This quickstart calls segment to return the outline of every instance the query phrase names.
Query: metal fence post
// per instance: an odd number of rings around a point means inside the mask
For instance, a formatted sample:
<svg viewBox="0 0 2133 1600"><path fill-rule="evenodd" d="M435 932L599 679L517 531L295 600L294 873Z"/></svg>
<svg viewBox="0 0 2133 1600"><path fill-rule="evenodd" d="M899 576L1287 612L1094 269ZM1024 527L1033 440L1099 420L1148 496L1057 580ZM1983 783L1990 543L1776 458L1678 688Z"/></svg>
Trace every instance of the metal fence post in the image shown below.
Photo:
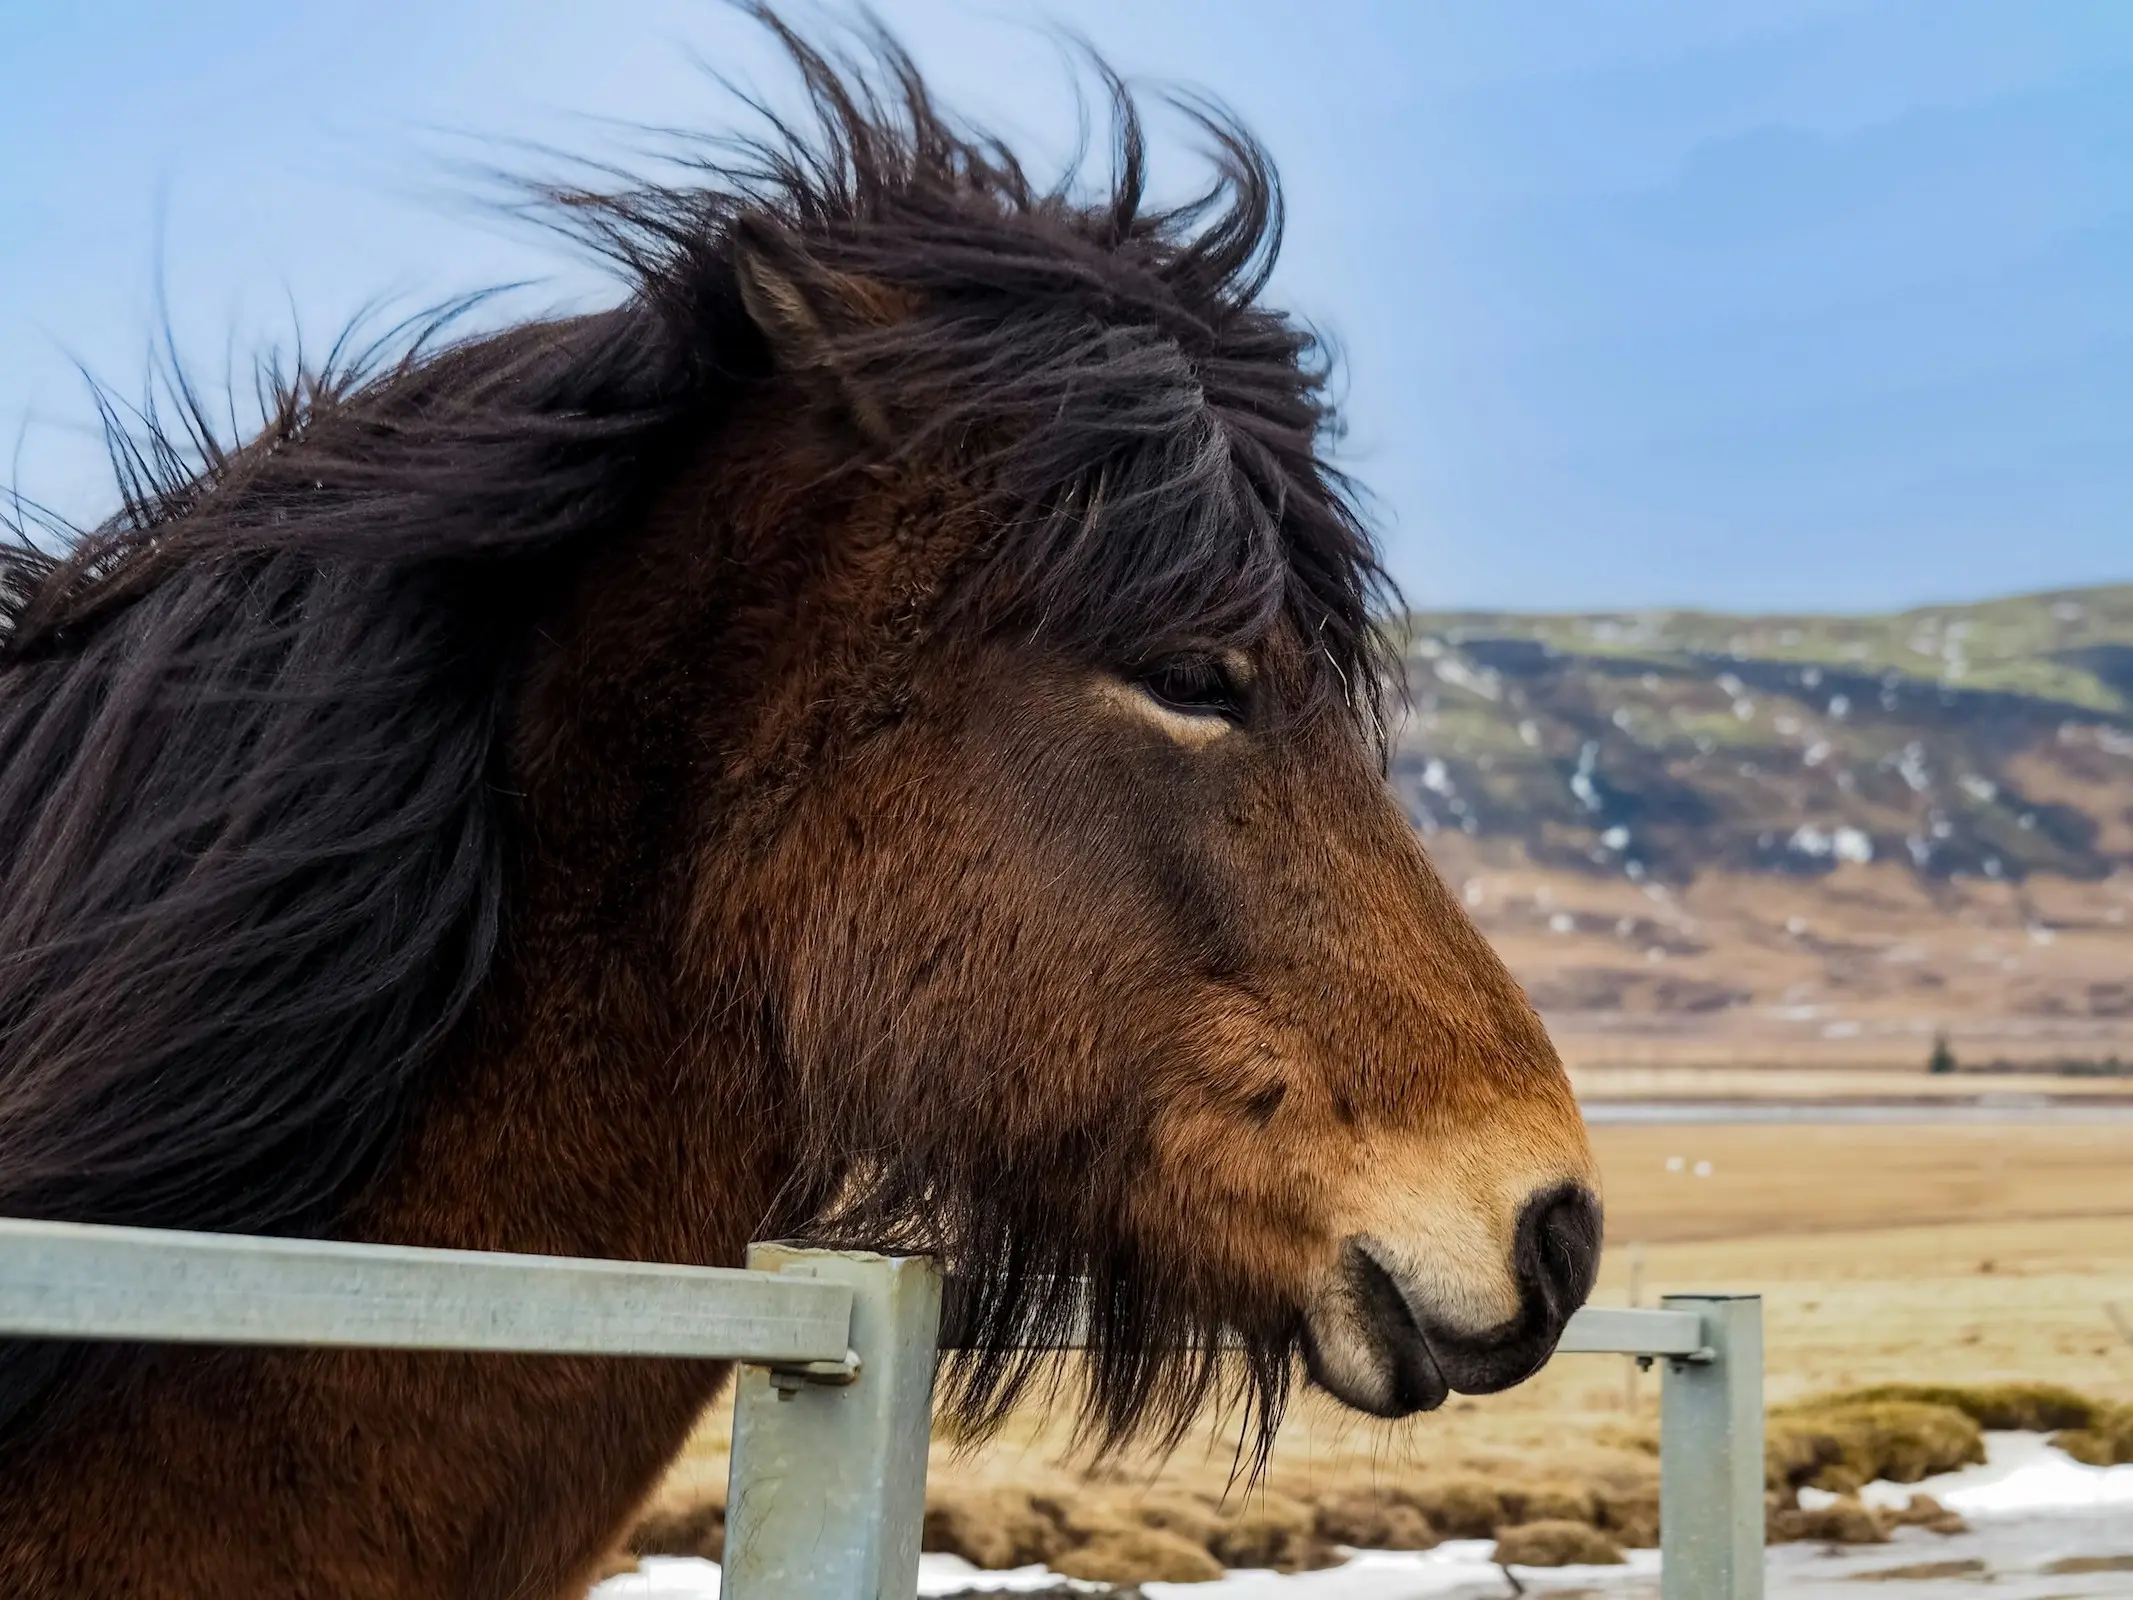
<svg viewBox="0 0 2133 1600"><path fill-rule="evenodd" d="M748 1251L749 1268L807 1275L852 1288L851 1344L859 1363L856 1377L749 1366L738 1369L722 1591L727 1600L908 1600L916 1592L942 1282L930 1259L815 1251L777 1244L753 1244Z"/></svg>
<svg viewBox="0 0 2133 1600"><path fill-rule="evenodd" d="M1663 1306L1700 1314L1707 1355L1669 1358L1662 1380L1661 1459L1662 1600L1762 1600L1765 1542L1761 1299L1756 1296L1668 1295Z"/></svg>

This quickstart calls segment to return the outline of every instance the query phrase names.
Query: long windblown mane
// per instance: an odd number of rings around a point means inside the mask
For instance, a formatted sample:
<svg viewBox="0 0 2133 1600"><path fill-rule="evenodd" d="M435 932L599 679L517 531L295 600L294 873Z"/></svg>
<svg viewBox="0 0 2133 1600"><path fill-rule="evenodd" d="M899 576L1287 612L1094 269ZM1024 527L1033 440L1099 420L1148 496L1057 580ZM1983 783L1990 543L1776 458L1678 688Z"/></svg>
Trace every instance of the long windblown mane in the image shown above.
<svg viewBox="0 0 2133 1600"><path fill-rule="evenodd" d="M1033 183L1005 145L943 112L900 47L876 31L849 55L824 54L763 13L796 62L814 109L808 125L690 146L683 180L547 188L546 213L623 268L628 295L616 310L463 339L426 337L272 384L263 433L225 445L180 380L181 423L119 441L120 515L51 553L25 539L0 548L0 1215L275 1234L326 1234L394 1147L426 1068L477 1000L512 917L514 817L504 755L531 619L763 382L770 358L736 285L734 242L742 233L909 295L911 319L846 336L838 366L883 398L907 458L950 458L1002 511L955 592L984 625L1046 634L1123 659L1252 639L1285 617L1315 646L1326 699L1372 724L1385 658L1371 617L1388 591L1342 481L1317 455L1332 421L1312 336L1257 303L1279 242L1279 192L1264 153L1222 112L1189 102L1215 158L1210 190L1169 209L1148 202L1140 117L1130 93L1106 71L1117 150L1109 184ZM1018 1214L1006 1182L917 1140L910 1161L872 1169L821 1231L939 1247L967 1274L968 1356L950 1390L968 1418L997 1417L1032 1373L1017 1346L1085 1309L1070 1280L1093 1273L1094 1417L1105 1434L1179 1425L1215 1379L1220 1331L1197 1328L1154 1280ZM0 1344L0 1437L31 1422L75 1352ZM1290 1328L1240 1329L1267 1426L1281 1403Z"/></svg>

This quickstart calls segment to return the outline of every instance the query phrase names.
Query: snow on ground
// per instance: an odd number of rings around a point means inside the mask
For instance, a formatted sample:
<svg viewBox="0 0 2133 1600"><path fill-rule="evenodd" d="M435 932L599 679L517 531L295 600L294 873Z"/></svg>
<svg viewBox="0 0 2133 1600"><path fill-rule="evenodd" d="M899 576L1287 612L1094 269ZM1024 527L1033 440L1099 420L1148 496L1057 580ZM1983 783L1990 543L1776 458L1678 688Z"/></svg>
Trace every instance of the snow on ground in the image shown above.
<svg viewBox="0 0 2133 1600"><path fill-rule="evenodd" d="M1449 1600L1455 1597L1510 1594L1500 1569L1491 1558L1493 1540L1458 1540L1421 1552L1361 1551L1341 1567L1288 1575L1259 1571L1235 1571L1217 1582L1200 1584L1153 1583L1143 1587L1150 1600L1349 1600ZM1629 1577L1643 1578L1655 1594L1659 1564L1657 1551L1630 1552L1630 1566L1575 1566L1547 1569L1516 1568L1528 1590L1617 1588Z"/></svg>
<svg viewBox="0 0 2133 1600"><path fill-rule="evenodd" d="M1988 1463L1907 1485L1870 1483L1861 1498L1895 1509L1916 1493L1929 1494L1973 1521L1970 1533L1948 1537L1904 1528L1889 1545L1842 1547L1800 1544L1772 1547L1766 1586L1773 1600L1858 1600L1860 1581L1888 1577L1907 1600L2133 1600L2133 1464L2105 1469L2081 1465L2033 1434L1988 1433ZM1148 1600L1492 1600L1512 1593L1485 1540L1460 1540L1423 1552L1359 1551L1342 1567L1296 1574L1236 1570L1212 1584L1145 1584ZM1658 1552L1632 1551L1628 1566L1515 1570L1529 1594L1575 1591L1612 1600L1646 1600L1657 1595ZM638 1572L608 1580L593 1591L593 1600L718 1600L719 1568L707 1560L653 1557ZM918 1593L925 1598L1073 1586L1041 1567L987 1572L949 1555L922 1556ZM2056 1563L2122 1559L2114 1570L2049 1572Z"/></svg>
<svg viewBox="0 0 2133 1600"><path fill-rule="evenodd" d="M650 1596L664 1600L717 1600L720 1590L720 1568L716 1563L692 1557L646 1557L636 1571L607 1580L592 1589L593 1600L650 1600Z"/></svg>
<svg viewBox="0 0 2133 1600"><path fill-rule="evenodd" d="M1500 1569L1491 1559L1491 1540L1449 1541L1427 1552L1360 1551L1340 1567L1299 1574L1239 1569L1212 1583L1148 1583L1142 1589L1148 1600L1432 1600L1508 1593ZM718 1600L719 1570L715 1563L696 1559L651 1557L638 1572L609 1580L594 1590L594 1600ZM918 1592L924 1598L1073 1586L1102 1594L1104 1585L1077 1585L1038 1566L985 1572L954 1556L922 1556ZM1656 1551L1637 1551L1628 1567L1567 1567L1556 1569L1518 1569L1529 1589L1613 1587L1632 1576L1656 1584L1659 1560Z"/></svg>
<svg viewBox="0 0 2133 1600"><path fill-rule="evenodd" d="M2128 1513L2129 1533L2133 1533L2133 1464L2101 1469L2076 1462L2035 1434L1995 1433L1986 1435L1988 1462L1911 1485L1871 1484L1861 1494L1868 1503L1896 1508L1912 1493L1926 1493L1969 1518L2122 1508Z"/></svg>

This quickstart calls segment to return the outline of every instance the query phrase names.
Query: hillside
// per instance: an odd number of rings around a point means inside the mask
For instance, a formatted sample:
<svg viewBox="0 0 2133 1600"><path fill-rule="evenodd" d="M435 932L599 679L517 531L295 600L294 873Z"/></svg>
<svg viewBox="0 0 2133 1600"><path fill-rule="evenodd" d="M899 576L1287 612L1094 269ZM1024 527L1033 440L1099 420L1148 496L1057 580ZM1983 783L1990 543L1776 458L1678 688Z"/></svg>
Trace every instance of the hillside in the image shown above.
<svg viewBox="0 0 2133 1600"><path fill-rule="evenodd" d="M1968 1058L2133 1055L2133 584L1875 616L1732 616L1685 612L1555 616L1445 612L1411 617L1407 660L1412 708L1394 756L1394 782L1432 852L1528 984L1575 1061L1922 1061L1930 1034L1945 1027Z"/></svg>

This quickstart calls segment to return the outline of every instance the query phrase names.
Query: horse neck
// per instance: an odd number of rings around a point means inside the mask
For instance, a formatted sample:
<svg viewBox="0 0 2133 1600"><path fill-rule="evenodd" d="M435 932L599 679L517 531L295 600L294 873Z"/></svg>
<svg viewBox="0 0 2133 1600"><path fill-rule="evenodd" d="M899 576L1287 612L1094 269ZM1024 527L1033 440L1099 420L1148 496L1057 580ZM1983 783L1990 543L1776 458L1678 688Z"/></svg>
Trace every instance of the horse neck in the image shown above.
<svg viewBox="0 0 2133 1600"><path fill-rule="evenodd" d="M445 1064L421 1105L394 1161L348 1220L347 1237L447 1247L702 1264L737 1264L782 1184L772 1138L751 1113L749 1042L677 1018L673 998L625 959L577 948L566 930L535 929L501 985L515 992L515 1002L486 1013L467 1048Z"/></svg>
<svg viewBox="0 0 2133 1600"><path fill-rule="evenodd" d="M730 602L711 592L723 564L703 555L701 530L655 514L645 529L593 559L537 638L545 642L528 666L507 765L520 812L512 909L498 968L463 1037L439 1064L395 1161L350 1221L358 1236L450 1245L699 1263L736 1262L787 1183L782 1138L759 1091L771 1045L739 954L685 937L703 907L699 863L717 857L718 819L741 804L733 784L707 766L704 706L721 706L741 726L766 696L722 660L750 660L748 652L702 649L729 624Z"/></svg>
<svg viewBox="0 0 2133 1600"><path fill-rule="evenodd" d="M786 1137L762 1088L774 1056L766 1006L733 949L683 936L709 919L700 864L721 859L721 818L748 812L749 780L705 769L709 749L752 749L747 721L771 698L767 687L704 657L703 639L729 641L715 654L744 666L766 655L755 623L709 587L730 584L730 565L706 556L693 507L720 503L697 485L670 517L594 556L534 636L501 787L516 797L512 880L503 945L474 1013L432 1066L386 1165L338 1219L341 1237L439 1246L704 1264L735 1264L781 1202L794 1204ZM121 1522L139 1534L100 1594L333 1593L357 1600L574 1594L684 1439L724 1372L720 1364L335 1351L250 1351L173 1364L165 1377L115 1396L37 1462L0 1465L0 1499L24 1506L25 1543L0 1522L0 1591L57 1600L52 1574L98 1569ZM707 730L706 706L734 723Z"/></svg>

